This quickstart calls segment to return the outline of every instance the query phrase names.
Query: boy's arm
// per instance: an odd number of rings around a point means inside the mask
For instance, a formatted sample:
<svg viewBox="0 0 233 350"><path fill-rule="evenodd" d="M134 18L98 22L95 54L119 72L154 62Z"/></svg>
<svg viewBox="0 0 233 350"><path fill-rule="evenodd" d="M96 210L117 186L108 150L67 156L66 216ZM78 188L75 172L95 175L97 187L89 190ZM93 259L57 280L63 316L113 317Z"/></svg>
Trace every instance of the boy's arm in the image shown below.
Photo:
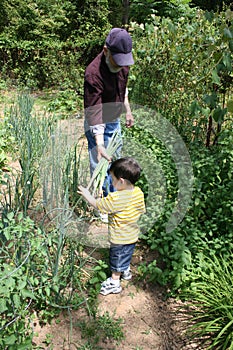
<svg viewBox="0 0 233 350"><path fill-rule="evenodd" d="M83 187L83 186L79 185L81 186L78 186L78 190L79 189L77 192L83 196L87 201L90 205L92 205L96 210L97 208L96 203L96 199L91 194L88 189Z"/></svg>

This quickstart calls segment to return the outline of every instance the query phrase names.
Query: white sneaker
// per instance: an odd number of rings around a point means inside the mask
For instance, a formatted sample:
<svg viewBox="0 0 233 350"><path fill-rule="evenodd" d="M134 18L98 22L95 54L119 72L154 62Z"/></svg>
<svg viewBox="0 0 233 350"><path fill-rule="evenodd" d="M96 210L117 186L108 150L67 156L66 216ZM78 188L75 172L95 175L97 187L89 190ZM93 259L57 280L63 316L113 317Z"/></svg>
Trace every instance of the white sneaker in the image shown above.
<svg viewBox="0 0 233 350"><path fill-rule="evenodd" d="M100 212L101 211L95 209L94 212L95 217L101 220L102 222L107 224L108 222L108 214L104 214Z"/></svg>
<svg viewBox="0 0 233 350"><path fill-rule="evenodd" d="M131 274L130 270L126 271L123 271L122 275L121 276L122 279L125 280L131 280L132 278L132 272Z"/></svg>
<svg viewBox="0 0 233 350"><path fill-rule="evenodd" d="M121 292L122 290L122 288L119 281L119 283L113 283L111 277L109 278L101 284L101 287L100 294L104 295L104 296L112 293L113 294L117 294Z"/></svg>
<svg viewBox="0 0 233 350"><path fill-rule="evenodd" d="M108 222L108 214L104 214L100 213L99 214L100 219L102 222L107 224Z"/></svg>

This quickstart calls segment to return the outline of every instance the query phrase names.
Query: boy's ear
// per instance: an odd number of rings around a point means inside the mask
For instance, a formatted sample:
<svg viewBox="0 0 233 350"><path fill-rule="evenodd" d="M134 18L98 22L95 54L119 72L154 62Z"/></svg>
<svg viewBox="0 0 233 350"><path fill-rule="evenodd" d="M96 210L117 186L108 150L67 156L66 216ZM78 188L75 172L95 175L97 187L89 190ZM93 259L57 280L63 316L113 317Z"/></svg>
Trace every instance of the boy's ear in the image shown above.
<svg viewBox="0 0 233 350"><path fill-rule="evenodd" d="M125 183L125 179L121 177L120 176L119 180L123 185Z"/></svg>

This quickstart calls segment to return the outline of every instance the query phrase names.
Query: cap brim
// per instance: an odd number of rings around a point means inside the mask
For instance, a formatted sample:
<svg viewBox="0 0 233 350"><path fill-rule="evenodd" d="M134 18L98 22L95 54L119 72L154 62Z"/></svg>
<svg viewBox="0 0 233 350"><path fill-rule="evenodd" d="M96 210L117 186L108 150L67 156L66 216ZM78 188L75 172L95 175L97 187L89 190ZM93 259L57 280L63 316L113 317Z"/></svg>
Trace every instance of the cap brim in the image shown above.
<svg viewBox="0 0 233 350"><path fill-rule="evenodd" d="M111 52L111 54L115 62L118 66L129 66L134 64L134 60L133 57L132 52L126 53L128 54L120 53Z"/></svg>

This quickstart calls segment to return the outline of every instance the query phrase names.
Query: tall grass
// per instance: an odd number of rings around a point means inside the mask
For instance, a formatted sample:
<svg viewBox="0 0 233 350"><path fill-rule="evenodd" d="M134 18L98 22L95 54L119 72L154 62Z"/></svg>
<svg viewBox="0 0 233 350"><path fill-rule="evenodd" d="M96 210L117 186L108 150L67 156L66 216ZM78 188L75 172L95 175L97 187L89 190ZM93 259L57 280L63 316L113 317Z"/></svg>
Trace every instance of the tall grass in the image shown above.
<svg viewBox="0 0 233 350"><path fill-rule="evenodd" d="M5 196L5 210L7 206L9 210L19 211L23 211L25 217L39 186L39 167L41 158L53 127L53 119L46 116L38 116L33 111L34 100L27 94L20 94L16 102L6 113L6 117L12 129L11 129L15 139L15 153L13 156L19 160L20 168L11 178L6 179L7 185L7 190Z"/></svg>
<svg viewBox="0 0 233 350"><path fill-rule="evenodd" d="M193 339L204 348L210 350L233 350L233 270L232 253L231 257L226 258L223 256L215 256L200 260L200 267L191 272L190 278L193 282L181 293L181 297L187 300L192 300L192 303L188 302L188 311L185 311L189 317L189 323L187 333L191 339Z"/></svg>

